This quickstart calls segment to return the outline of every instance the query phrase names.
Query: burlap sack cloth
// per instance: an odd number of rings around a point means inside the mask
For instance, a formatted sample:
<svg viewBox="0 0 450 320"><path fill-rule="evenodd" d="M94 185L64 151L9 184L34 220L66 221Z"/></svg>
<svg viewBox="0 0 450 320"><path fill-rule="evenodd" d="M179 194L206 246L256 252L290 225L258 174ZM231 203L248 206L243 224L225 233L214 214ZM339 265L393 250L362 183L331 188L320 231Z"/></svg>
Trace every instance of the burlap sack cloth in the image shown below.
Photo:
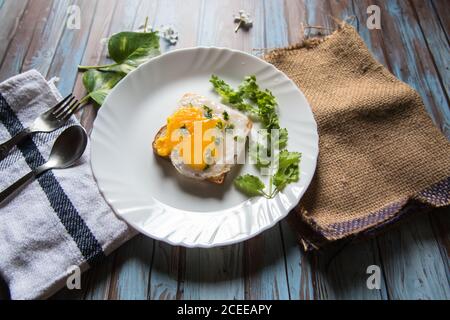
<svg viewBox="0 0 450 320"><path fill-rule="evenodd" d="M313 182L295 212L295 222L301 243L307 248L318 248L332 241L371 232L398 219L412 203L435 207L450 205L450 143L432 122L419 95L410 87L397 79L386 69L374 59L354 28L343 24L336 32L326 38L309 40L297 46L273 51L266 56L266 60L288 75L306 95L317 121L320 140L320 152L317 170Z"/></svg>

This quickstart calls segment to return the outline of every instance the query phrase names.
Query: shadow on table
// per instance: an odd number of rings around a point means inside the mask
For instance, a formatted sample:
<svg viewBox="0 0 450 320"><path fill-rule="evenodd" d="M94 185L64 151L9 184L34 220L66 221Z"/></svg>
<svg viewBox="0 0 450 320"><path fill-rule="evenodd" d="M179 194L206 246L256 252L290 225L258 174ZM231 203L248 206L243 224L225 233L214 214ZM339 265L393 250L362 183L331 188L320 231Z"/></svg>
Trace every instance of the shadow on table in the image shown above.
<svg viewBox="0 0 450 320"><path fill-rule="evenodd" d="M357 240L332 246L319 252L308 254L308 260L314 273L315 296L324 299L434 299L438 299L443 297L427 291L427 286L417 287L417 281L424 281L439 287L438 283L432 283L439 280L439 275L443 277L442 281L446 281L446 265L441 265L442 259L440 249L435 239L440 238L440 243L448 243L448 233L450 229L449 208L441 208L428 213L422 212L410 216L394 226L390 227L376 237L363 240ZM369 276L373 275L374 270L368 271L369 266L380 267L380 290L369 289L367 283ZM408 270L414 273L411 278L403 273ZM401 293L397 291L401 287L407 291ZM430 261L429 256L434 256ZM430 215L434 216L430 220Z"/></svg>

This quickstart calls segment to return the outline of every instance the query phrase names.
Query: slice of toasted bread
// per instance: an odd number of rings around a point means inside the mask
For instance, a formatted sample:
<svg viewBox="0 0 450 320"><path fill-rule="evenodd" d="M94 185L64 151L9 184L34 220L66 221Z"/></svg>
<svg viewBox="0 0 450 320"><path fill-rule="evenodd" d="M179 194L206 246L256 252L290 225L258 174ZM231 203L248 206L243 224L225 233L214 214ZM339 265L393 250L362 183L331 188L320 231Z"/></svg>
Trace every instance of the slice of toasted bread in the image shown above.
<svg viewBox="0 0 450 320"><path fill-rule="evenodd" d="M166 125L159 130L154 139L152 145L153 150L156 155L161 157L157 152L156 146L156 142L158 139L160 137L166 133L167 127ZM226 173L224 173L219 176L206 179L207 181L220 185L224 183L226 175ZM166 156L168 157L162 157L165 159L170 160L170 156Z"/></svg>

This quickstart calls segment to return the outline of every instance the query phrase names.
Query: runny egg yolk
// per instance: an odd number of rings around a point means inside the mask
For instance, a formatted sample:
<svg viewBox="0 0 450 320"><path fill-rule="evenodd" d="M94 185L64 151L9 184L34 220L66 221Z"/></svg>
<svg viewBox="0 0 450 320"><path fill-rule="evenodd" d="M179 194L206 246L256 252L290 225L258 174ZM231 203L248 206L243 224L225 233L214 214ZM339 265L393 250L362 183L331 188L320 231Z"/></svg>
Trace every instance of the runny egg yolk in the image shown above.
<svg viewBox="0 0 450 320"><path fill-rule="evenodd" d="M196 170L205 170L208 166L205 160L205 155L208 151L213 158L217 150L211 147L215 138L209 135L204 135L208 130L216 128L221 119L213 116L210 112L207 117L204 109L191 106L187 106L179 109L167 119L167 129L164 135L158 138L156 142L156 150L157 154L163 157L170 156L174 148L183 145L180 156L183 156L184 163ZM184 138L191 138L188 145L182 143ZM190 148L190 152L185 152L185 146ZM197 133L201 135L201 138L196 137ZM201 146L200 149L197 145Z"/></svg>

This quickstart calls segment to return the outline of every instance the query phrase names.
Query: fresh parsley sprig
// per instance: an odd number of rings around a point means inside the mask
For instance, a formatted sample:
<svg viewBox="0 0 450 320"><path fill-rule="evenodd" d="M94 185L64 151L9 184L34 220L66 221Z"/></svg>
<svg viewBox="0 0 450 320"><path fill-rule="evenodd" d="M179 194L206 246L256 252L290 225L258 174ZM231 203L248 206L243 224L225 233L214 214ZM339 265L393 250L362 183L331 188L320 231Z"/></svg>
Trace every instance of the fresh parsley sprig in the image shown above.
<svg viewBox="0 0 450 320"><path fill-rule="evenodd" d="M234 181L237 188L249 196L263 196L269 199L274 198L278 192L282 191L288 184L298 181L300 173L299 166L301 159L301 154L297 152L291 152L284 150L279 154L278 159L279 165L277 170L270 180L270 189L268 193L265 192L266 187L259 177L247 174L239 177ZM271 188L275 185L275 189Z"/></svg>
<svg viewBox="0 0 450 320"><path fill-rule="evenodd" d="M254 75L246 77L237 90L234 89L223 80L213 74L210 81L215 90L222 98L224 102L239 110L257 118L268 131L267 135L268 146L272 146L271 139L271 130L279 130L279 150L281 150L277 156L278 167L275 172L270 178L269 192L266 192L266 187L259 177L247 174L239 177L235 180L235 184L238 189L249 196L263 196L270 199L274 197L289 184L298 181L300 176L300 172L299 167L301 159L301 154L297 152L290 152L286 149L288 142L288 130L280 127L279 118L277 112L278 105L274 96L268 89L262 90L257 83L256 77ZM273 164L269 161L261 159L259 155L264 153L270 156L274 151L262 144L256 144L250 151L250 155L256 162L257 168L270 168Z"/></svg>

